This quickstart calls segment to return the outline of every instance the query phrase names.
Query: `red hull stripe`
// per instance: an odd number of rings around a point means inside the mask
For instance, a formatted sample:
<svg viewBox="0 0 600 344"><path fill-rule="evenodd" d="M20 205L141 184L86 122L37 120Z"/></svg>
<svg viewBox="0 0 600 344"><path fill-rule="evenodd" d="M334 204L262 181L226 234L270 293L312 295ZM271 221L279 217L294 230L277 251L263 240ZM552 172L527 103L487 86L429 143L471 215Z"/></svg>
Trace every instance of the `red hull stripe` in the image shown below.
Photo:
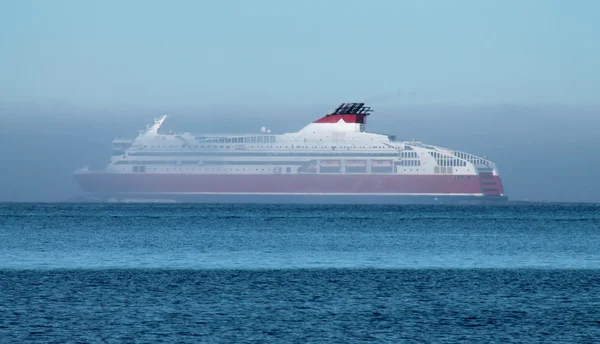
<svg viewBox="0 0 600 344"><path fill-rule="evenodd" d="M485 179L486 185L476 176L463 176L459 178L449 175L365 175L337 174L327 175L321 174L291 175L250 175L234 174L230 175L202 174L157 174L135 173L83 173L76 176L83 190L92 193L245 193L268 194L390 194L474 194L499 195L504 194L500 178L496 176Z"/></svg>

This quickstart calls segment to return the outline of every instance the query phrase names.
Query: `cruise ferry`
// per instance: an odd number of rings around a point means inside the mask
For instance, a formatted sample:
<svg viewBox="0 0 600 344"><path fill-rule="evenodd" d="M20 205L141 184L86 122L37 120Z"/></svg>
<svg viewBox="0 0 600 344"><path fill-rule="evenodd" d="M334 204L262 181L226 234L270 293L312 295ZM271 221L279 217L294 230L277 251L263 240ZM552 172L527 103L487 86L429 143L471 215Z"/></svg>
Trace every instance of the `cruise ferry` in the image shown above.
<svg viewBox="0 0 600 344"><path fill-rule="evenodd" d="M75 176L84 192L96 199L123 201L139 200L160 201L310 203L470 203L506 201L502 182L495 164L484 157L420 142L397 140L394 136L367 132L366 125L372 110L363 103L343 103L334 110L296 132L276 135L264 128L255 134L233 135L193 135L189 133L163 133L160 129L168 116L157 118L133 140L116 139L112 142L113 152L109 163L104 170L96 171L83 168L76 171Z"/></svg>

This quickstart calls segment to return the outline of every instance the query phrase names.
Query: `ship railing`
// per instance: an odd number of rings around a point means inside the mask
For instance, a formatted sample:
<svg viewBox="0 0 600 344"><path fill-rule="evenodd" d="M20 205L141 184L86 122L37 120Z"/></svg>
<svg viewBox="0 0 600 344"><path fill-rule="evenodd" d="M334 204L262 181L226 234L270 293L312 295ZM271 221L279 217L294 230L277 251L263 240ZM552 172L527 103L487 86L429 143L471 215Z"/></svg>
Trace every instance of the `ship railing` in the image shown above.
<svg viewBox="0 0 600 344"><path fill-rule="evenodd" d="M474 167L479 171L493 171L495 167L494 164L490 163L486 164L474 164Z"/></svg>

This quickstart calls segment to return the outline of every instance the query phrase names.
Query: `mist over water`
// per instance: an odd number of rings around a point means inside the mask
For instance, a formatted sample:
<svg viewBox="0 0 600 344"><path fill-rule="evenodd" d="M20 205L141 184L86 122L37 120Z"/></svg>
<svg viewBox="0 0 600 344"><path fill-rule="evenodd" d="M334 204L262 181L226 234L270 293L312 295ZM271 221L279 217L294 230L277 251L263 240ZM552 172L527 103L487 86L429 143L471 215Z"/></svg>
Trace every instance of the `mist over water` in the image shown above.
<svg viewBox="0 0 600 344"><path fill-rule="evenodd" d="M412 106L395 106L373 102L375 112L369 117L367 131L397 135L398 139L419 141L467 152L481 156L486 155L498 165L507 195L512 200L564 201L573 202L600 202L600 184L597 180L597 173L600 169L597 148L600 144L600 112L597 107L557 106L521 106L509 105L487 106L448 106L434 105ZM115 137L132 138L154 118L166 113L169 117L162 130L166 131L200 133L256 133L264 126L270 128L274 134L297 131L338 104L325 105L281 106L245 108L241 105L166 109L162 108L78 109L67 106L44 107L6 106L0 107L0 126L3 131L0 147L4 153L4 162L0 171L0 201L66 201L82 195L71 173L77 168L85 166L95 169L103 169L108 162L111 152L111 142Z"/></svg>

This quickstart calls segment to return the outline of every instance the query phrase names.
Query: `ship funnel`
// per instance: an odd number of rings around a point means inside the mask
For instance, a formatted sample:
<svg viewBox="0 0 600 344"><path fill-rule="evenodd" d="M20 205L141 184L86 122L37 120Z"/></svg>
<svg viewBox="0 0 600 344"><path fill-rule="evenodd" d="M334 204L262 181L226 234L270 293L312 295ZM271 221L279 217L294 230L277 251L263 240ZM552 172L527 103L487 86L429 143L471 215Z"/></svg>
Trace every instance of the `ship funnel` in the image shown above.
<svg viewBox="0 0 600 344"><path fill-rule="evenodd" d="M300 132L362 132L366 131L366 126L367 116L369 116L372 111L372 109L363 103L341 103L334 111L330 112L324 116L303 128Z"/></svg>

